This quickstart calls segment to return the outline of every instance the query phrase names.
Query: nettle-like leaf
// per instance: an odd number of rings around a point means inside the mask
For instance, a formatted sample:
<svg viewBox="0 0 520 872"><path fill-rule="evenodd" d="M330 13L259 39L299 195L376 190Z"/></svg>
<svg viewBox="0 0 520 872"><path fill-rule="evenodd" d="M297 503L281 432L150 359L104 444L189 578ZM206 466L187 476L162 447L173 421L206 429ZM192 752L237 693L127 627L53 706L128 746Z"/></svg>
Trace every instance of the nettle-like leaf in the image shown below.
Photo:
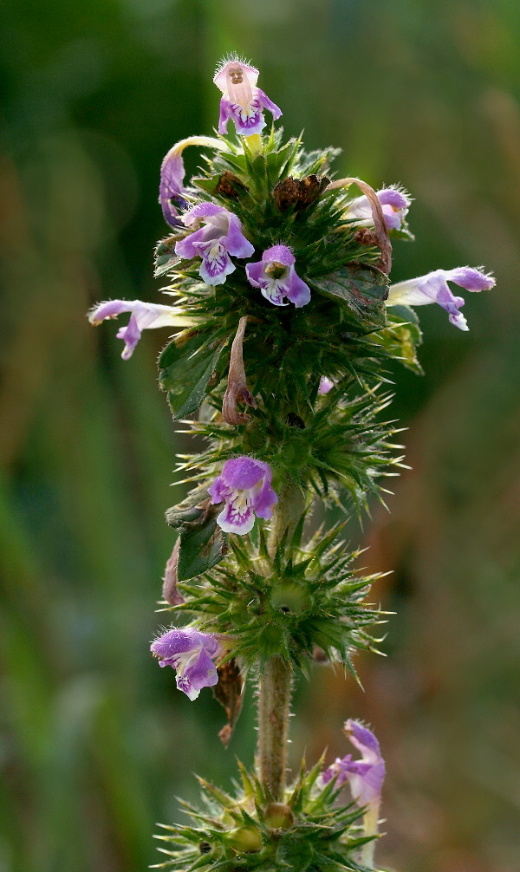
<svg viewBox="0 0 520 872"><path fill-rule="evenodd" d="M179 544L177 566L177 580L182 582L196 577L215 567L223 558L227 551L227 538L215 521L221 507L211 505L205 489L197 488L184 502L167 510L166 519L169 525L179 530Z"/></svg>
<svg viewBox="0 0 520 872"><path fill-rule="evenodd" d="M163 351L159 359L159 382L162 389L167 392L169 405L174 419L180 419L198 410L207 393L208 384L211 380L225 343L221 341L217 343L209 341L208 335L204 333L197 333L180 346L173 340Z"/></svg>
<svg viewBox="0 0 520 872"><path fill-rule="evenodd" d="M379 328L386 326L386 309L384 303L388 296L388 277L380 270L367 264L350 263L323 277L311 280L312 287L321 294L337 301L345 302L354 313L360 318Z"/></svg>

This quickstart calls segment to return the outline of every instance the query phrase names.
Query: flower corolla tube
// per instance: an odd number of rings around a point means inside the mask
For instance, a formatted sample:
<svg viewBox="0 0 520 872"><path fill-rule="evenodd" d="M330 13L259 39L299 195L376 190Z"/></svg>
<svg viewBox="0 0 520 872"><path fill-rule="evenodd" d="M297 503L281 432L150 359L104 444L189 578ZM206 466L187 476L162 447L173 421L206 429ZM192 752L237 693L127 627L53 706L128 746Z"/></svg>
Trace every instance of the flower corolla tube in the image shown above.
<svg viewBox="0 0 520 872"><path fill-rule="evenodd" d="M121 356L125 360L129 359L140 339L143 330L164 327L190 326L192 320L181 310L175 307L158 304L146 303L139 300L130 301L120 300L112 300L100 304L91 310L88 317L91 324L96 326L106 319L115 319L119 314L130 312L131 316L127 325L119 329L116 337L124 341L125 345Z"/></svg>
<svg viewBox="0 0 520 872"><path fill-rule="evenodd" d="M479 292L483 290L490 290L495 284L494 278L479 269L468 267L460 267L449 270L439 269L420 277L395 284L390 287L389 294L385 305L389 307L400 305L413 306L437 303L448 313L450 322L455 326L464 331L468 330L467 322L464 316L460 311L465 302L464 298L454 295L447 283L450 281L471 292Z"/></svg>

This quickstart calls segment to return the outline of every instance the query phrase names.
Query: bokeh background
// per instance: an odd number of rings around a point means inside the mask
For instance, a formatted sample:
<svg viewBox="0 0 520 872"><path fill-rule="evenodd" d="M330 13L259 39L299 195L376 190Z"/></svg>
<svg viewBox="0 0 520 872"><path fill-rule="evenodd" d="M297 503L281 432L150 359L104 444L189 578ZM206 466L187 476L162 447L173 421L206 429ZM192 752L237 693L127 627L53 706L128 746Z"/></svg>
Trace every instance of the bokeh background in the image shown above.
<svg viewBox="0 0 520 872"><path fill-rule="evenodd" d="M175 451L181 447L156 384L155 360L165 336L146 334L131 362L124 363L111 325L93 331L84 314L95 301L115 297L157 300L160 284L151 277L153 243L166 232L156 200L161 156L178 138L211 131L217 120L219 94L210 79L221 55L235 49L261 68L261 87L284 109L284 129L294 135L305 129L307 146L341 145L338 173L360 175L375 186L400 181L416 198L409 218L418 241L395 244L395 280L468 263L495 270L498 286L492 294L468 295L469 334L455 330L438 307L422 309L424 378L396 369L395 415L409 428L404 437L411 470L397 483L388 513L376 509L364 532L365 562L373 571L395 570L374 592L391 616L384 648L389 657L358 660L365 692L340 674L318 667L310 682L300 682L292 730L294 762L304 749L312 762L328 744L330 757L347 752L340 728L347 716L365 717L380 737L389 768L384 805L388 835L379 848L379 862L403 872L517 872L520 864L520 582L520 405L519 207L520 197L520 4L507 0L452 0L433 4L427 0L93 0L4 0L0 8L2 89L0 164L3 310L0 401L1 513L0 871L10 872L140 872L158 859L152 837L155 821L172 822L178 815L175 795L195 798L194 770L228 786L237 756L251 764L254 733L251 690L229 751L216 738L224 715L207 691L195 705L175 691L173 672L156 668L147 646L163 617L154 613L162 572L173 541L162 514L182 493L171 486Z"/></svg>

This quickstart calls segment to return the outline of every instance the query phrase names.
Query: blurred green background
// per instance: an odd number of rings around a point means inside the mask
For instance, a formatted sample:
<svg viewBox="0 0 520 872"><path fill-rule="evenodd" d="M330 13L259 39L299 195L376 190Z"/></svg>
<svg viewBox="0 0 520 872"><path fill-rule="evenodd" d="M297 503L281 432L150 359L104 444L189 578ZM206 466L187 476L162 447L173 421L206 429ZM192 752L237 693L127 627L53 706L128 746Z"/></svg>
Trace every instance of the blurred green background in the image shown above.
<svg viewBox="0 0 520 872"><path fill-rule="evenodd" d="M162 618L153 612L173 538L162 517L181 492L171 487L175 450L183 449L155 383L155 359L166 336L147 333L132 361L124 363L111 325L93 331L84 317L89 305L106 298L158 300L159 283L151 277L153 245L166 231L157 202L159 161L174 141L191 134L210 133L217 120L219 94L210 80L222 54L235 49L261 67L261 86L284 111L283 124L290 135L305 129L307 146L341 145L338 173L361 176L375 186L400 181L416 198L409 219L418 241L395 244L394 280L467 263L495 270L498 287L492 294L470 295L465 310L472 332L456 331L438 307L422 309L424 379L396 370L395 414L409 429L404 438L412 471L404 475L389 502L392 514L377 510L365 530L366 562L373 571L395 570L374 593L386 609L394 610L384 647L389 657L359 661L365 694L340 674L318 667L310 682L300 682L292 730L294 763L304 749L312 763L328 744L330 757L347 752L340 728L346 716L365 717L380 736L389 769L384 802L388 836L379 846L379 861L405 872L518 872L520 789L520 535L519 274L520 136L520 5L512 0L456 0L434 4L425 0L96 0L73 4L60 0L5 0L0 8L2 89L0 163L3 310L0 396L1 516L0 871L12 872L139 872L158 859L152 838L155 820L170 822L178 816L175 796L195 797L194 770L227 786L238 757L251 764L254 736L251 688L231 748L225 752L216 736L224 715L207 691L195 705L174 690L174 672L158 669L147 648Z"/></svg>

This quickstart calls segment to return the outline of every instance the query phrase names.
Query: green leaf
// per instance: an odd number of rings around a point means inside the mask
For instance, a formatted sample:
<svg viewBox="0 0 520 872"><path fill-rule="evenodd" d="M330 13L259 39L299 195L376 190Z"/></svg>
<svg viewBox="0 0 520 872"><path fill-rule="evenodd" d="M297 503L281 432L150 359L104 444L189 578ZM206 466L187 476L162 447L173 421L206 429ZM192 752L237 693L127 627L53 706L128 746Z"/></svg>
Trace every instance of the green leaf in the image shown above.
<svg viewBox="0 0 520 872"><path fill-rule="evenodd" d="M180 535L180 548L177 572L179 581L186 581L207 571L220 562L225 555L227 549L225 536L216 522L215 516L217 510L204 513L204 520L200 526L191 525L190 528L184 528Z"/></svg>
<svg viewBox="0 0 520 872"><path fill-rule="evenodd" d="M160 241L157 245L155 251L155 268L154 273L156 277L160 277L166 273L178 263L180 259L175 253L175 245L179 238L178 236L169 236Z"/></svg>
<svg viewBox="0 0 520 872"><path fill-rule="evenodd" d="M180 347L176 345L174 341L169 344L162 353L159 360L160 373L159 382L162 389L168 393L168 400L174 419L182 418L196 411L200 406L206 394L207 385L211 378L224 345L220 344L216 346L208 342L208 337L204 332L192 337Z"/></svg>
<svg viewBox="0 0 520 872"><path fill-rule="evenodd" d="M372 266L352 263L318 279L312 279L312 286L321 294L337 301L345 302L349 307L360 319L365 320L378 327L384 327L386 323L386 309L384 303L388 295L388 277L381 271Z"/></svg>

